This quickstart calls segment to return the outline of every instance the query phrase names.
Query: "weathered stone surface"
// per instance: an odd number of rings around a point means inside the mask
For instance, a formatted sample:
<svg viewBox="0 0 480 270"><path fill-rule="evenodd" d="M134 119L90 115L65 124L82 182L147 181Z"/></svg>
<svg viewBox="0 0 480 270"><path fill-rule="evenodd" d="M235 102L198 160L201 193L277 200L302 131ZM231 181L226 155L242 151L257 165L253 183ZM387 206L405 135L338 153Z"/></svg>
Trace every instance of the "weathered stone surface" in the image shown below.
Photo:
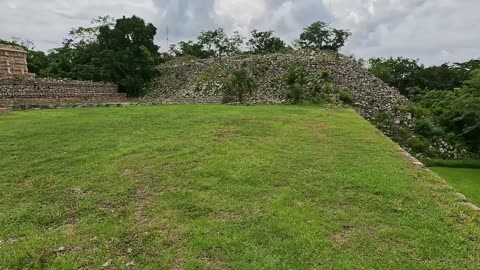
<svg viewBox="0 0 480 270"><path fill-rule="evenodd" d="M61 103L49 104L31 104L27 103L21 104L15 104L11 106L8 110L19 111L23 110L36 109L53 109L74 108L85 108L108 107L121 107L141 105L161 105L159 104L150 103L148 104L144 104L133 102L114 102L92 103L65 103L59 102Z"/></svg>
<svg viewBox="0 0 480 270"><path fill-rule="evenodd" d="M14 77L28 77L32 78L35 77L35 74L29 73L27 66L27 52L22 48L17 46L13 46L0 44L0 78L7 77L13 78Z"/></svg>
<svg viewBox="0 0 480 270"><path fill-rule="evenodd" d="M236 103L238 102L238 98L233 96L224 96L221 101L222 104L229 104Z"/></svg>
<svg viewBox="0 0 480 270"><path fill-rule="evenodd" d="M459 201L462 202L466 202L468 201L466 196L464 194L460 193L456 193L456 195Z"/></svg>
<svg viewBox="0 0 480 270"><path fill-rule="evenodd" d="M415 120L412 114L402 109L410 104L409 100L400 94L398 90L389 86L360 66L353 59L331 52L311 52L306 51L289 54L245 55L228 58L197 60L188 60L178 59L160 66L159 71L161 75L151 86L150 90L144 99L145 102L155 102L164 104L175 103L207 103L212 98L218 98L221 102L225 93L225 84L234 70L244 69L255 81L256 90L244 100L250 104L273 104L284 103L288 89L284 78L290 68L294 65L302 66L312 79L314 83L322 83L322 76L328 71L335 84L347 90L351 94L353 107L359 114L379 128L383 133L392 138L401 133L404 129L413 130ZM444 153L438 152L442 157L453 158L458 157L460 152L450 146L442 146ZM331 95L330 100L339 100L339 93ZM434 142L432 149L440 149ZM409 151L408 147L399 142ZM209 103L217 103L215 100Z"/></svg>
<svg viewBox="0 0 480 270"><path fill-rule="evenodd" d="M405 125L412 126L413 119L409 113L401 112L397 109L408 104L408 100L395 89L390 87L369 73L352 60L343 56L325 52L315 53L275 54L260 56L243 56L230 58L201 60L184 62L178 61L170 63L160 67L161 77L153 84L151 92L147 95L146 100L152 100L163 103L168 103L174 100L190 98L222 97L224 83L234 69L244 69L255 79L257 86L253 94L247 98L247 103L260 104L272 104L284 102L287 91L287 88L284 77L290 67L295 64L303 66L312 77L320 81L323 72L328 71L336 84L346 88L351 92L354 102L353 106L364 117L369 120L373 120L382 113L387 113L392 116L392 124L386 132L395 132L395 126Z"/></svg>
<svg viewBox="0 0 480 270"><path fill-rule="evenodd" d="M224 84L231 74L233 70L244 69L254 78L257 86L252 96L247 96L246 101L252 104L276 104L284 102L287 92L287 87L284 78L289 68L296 64L304 67L311 77L320 82L322 74L326 71L330 73L336 84L349 90L353 99L353 107L366 119L376 123L381 130L388 134L396 133L401 126L412 127L414 119L411 114L397 109L409 104L408 99L402 96L397 89L390 87L361 67L356 62L349 58L329 52L301 52L293 54L275 54L260 56L241 56L229 58L186 61L179 60L168 63L158 68L162 76L151 85L151 91L146 95L145 100L163 103L172 103L179 100L186 99L198 100L213 97L223 98L224 92ZM389 123L377 123L376 118L383 114L388 114L391 118Z"/></svg>
<svg viewBox="0 0 480 270"><path fill-rule="evenodd" d="M0 44L0 104L17 103L24 101L65 100L103 100L124 99L127 95L118 93L118 88L115 84L98 83L83 81L59 80L33 79L35 74L28 73L27 64L27 53L23 48L19 47Z"/></svg>
<svg viewBox="0 0 480 270"><path fill-rule="evenodd" d="M462 202L461 204L466 206L470 208L475 211L479 211L480 213L480 207L479 207L474 204L470 202Z"/></svg>
<svg viewBox="0 0 480 270"><path fill-rule="evenodd" d="M35 101L47 101L78 100L106 100L125 99L127 95L118 92L118 86L114 84L83 81L55 80L37 79L4 78L0 80L0 104L19 103L26 101L30 102Z"/></svg>

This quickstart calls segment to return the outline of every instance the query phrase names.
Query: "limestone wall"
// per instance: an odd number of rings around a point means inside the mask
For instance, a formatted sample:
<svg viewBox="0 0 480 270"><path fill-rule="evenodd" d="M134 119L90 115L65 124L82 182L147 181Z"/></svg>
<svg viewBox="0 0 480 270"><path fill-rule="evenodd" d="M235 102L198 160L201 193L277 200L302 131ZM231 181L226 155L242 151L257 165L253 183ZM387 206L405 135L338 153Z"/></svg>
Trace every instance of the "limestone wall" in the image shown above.
<svg viewBox="0 0 480 270"><path fill-rule="evenodd" d="M23 79L5 78L0 80L0 103L17 103L27 101L50 101L73 100L102 100L121 99L126 97L126 95L118 92L118 86L113 84L105 83L99 83L80 81L67 81L57 80L35 79Z"/></svg>
<svg viewBox="0 0 480 270"><path fill-rule="evenodd" d="M0 44L0 78L7 77L35 77L35 74L29 73L27 66L27 52L23 48L19 47Z"/></svg>

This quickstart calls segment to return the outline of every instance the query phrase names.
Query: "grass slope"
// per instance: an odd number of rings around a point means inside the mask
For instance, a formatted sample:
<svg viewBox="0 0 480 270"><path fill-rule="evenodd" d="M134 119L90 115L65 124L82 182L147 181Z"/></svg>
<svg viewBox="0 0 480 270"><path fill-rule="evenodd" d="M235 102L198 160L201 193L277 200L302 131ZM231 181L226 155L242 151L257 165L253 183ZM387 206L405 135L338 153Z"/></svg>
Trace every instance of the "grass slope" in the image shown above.
<svg viewBox="0 0 480 270"><path fill-rule="evenodd" d="M446 181L460 192L464 194L476 205L480 205L480 169L466 168L459 168L437 167L430 168L437 173L446 180Z"/></svg>
<svg viewBox="0 0 480 270"><path fill-rule="evenodd" d="M0 269L100 269L104 263L106 269L355 269L475 269L480 263L480 222L474 211L457 203L452 189L432 173L415 168L397 149L396 145L378 133L376 129L350 109L286 106L231 107L208 105L50 110L15 112L0 117Z"/></svg>

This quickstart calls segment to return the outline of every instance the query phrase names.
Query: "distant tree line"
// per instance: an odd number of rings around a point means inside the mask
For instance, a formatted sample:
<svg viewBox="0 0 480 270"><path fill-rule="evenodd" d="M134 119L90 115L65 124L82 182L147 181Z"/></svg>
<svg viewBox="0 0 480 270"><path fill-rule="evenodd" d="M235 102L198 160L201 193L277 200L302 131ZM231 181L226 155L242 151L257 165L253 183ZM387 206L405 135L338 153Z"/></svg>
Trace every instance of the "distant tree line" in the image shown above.
<svg viewBox="0 0 480 270"><path fill-rule="evenodd" d="M0 40L0 43L24 46L28 51L28 67L31 72L35 73L40 77L51 77L110 82L118 84L121 91L125 92L130 96L142 96L145 85L155 77L157 65L176 57L184 57L205 58L231 56L241 54L264 54L310 48L312 49L337 50L341 48L350 35L349 31L333 28L323 22L317 22L306 28L297 41L291 46L287 45L284 41L274 35L274 31L264 31L252 30L251 36L247 39L237 32L230 36L221 28L201 32L195 41L182 41L175 45L171 45L168 52L160 54L159 47L153 42L157 32L156 27L136 16L120 18L116 20L108 16L95 18L88 27L81 27L71 30L62 47L53 49L46 53L36 50L31 42L21 42Z"/></svg>
<svg viewBox="0 0 480 270"><path fill-rule="evenodd" d="M476 59L466 62L426 67L420 64L417 60L399 57L400 58L373 58L368 61L368 68L370 72L391 86L398 88L402 94L410 99L414 104L408 108L416 116L417 146L419 151L428 151L427 147L433 138L440 137L457 146L466 148L473 153L480 155L480 59Z"/></svg>

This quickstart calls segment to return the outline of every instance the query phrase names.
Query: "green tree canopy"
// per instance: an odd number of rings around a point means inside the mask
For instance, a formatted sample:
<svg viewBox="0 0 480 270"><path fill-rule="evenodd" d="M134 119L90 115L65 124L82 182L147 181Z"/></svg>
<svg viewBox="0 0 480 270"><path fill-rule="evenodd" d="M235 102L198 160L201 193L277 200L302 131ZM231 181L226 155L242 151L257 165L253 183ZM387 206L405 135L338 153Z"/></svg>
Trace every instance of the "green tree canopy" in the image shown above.
<svg viewBox="0 0 480 270"><path fill-rule="evenodd" d="M387 59L383 58L373 58L369 60L369 71L376 76L391 86L398 88L402 94L408 96L408 88L417 86L415 79L415 74L424 67L418 63L418 60L416 60L400 57L396 58L392 58L392 57Z"/></svg>
<svg viewBox="0 0 480 270"><path fill-rule="evenodd" d="M129 18L125 17L117 20L113 28L108 25L103 25L99 28L98 43L99 52L98 59L101 60L100 67L100 71L103 76L118 84L120 88L127 92L131 96L139 96L145 84L155 76L155 65L159 60L159 47L154 43L154 39L157 29L150 23L146 24L143 19L133 16Z"/></svg>
<svg viewBox="0 0 480 270"><path fill-rule="evenodd" d="M38 52L30 52L29 64L34 72L38 73L42 76L48 76L81 80L106 81L118 84L121 91L125 92L130 96L136 96L140 95L144 86L155 76L155 65L160 62L159 47L153 42L156 34L156 28L151 24L136 16L122 18L115 20L107 16L98 18L92 21L90 26L71 29L68 39L65 39L62 47L51 50L48 55Z"/></svg>
<svg viewBox="0 0 480 270"><path fill-rule="evenodd" d="M332 28L329 24L321 21L318 21L305 28L303 33L301 33L300 37L297 42L301 49L309 49L330 50L337 51L344 46L346 41L351 34L349 31L345 30Z"/></svg>
<svg viewBox="0 0 480 270"><path fill-rule="evenodd" d="M178 43L178 46L174 45L173 44L170 48L170 53L176 57L187 56L191 56L193 57L202 59L207 58L214 56L214 54L212 51L208 51L203 49L203 45L197 42L194 42L190 40L188 41L182 41Z"/></svg>
<svg viewBox="0 0 480 270"><path fill-rule="evenodd" d="M284 41L277 37L273 36L274 31L265 31L261 32L257 30L253 30L251 33L252 36L248 42L251 52L258 54L264 54L275 53L286 49L287 47Z"/></svg>
<svg viewBox="0 0 480 270"><path fill-rule="evenodd" d="M207 51L210 54L216 56L231 56L240 53L244 41L244 37L241 36L239 32L235 32L230 38L221 27L217 29L208 31L202 31L198 38L198 44L202 45L203 50Z"/></svg>

